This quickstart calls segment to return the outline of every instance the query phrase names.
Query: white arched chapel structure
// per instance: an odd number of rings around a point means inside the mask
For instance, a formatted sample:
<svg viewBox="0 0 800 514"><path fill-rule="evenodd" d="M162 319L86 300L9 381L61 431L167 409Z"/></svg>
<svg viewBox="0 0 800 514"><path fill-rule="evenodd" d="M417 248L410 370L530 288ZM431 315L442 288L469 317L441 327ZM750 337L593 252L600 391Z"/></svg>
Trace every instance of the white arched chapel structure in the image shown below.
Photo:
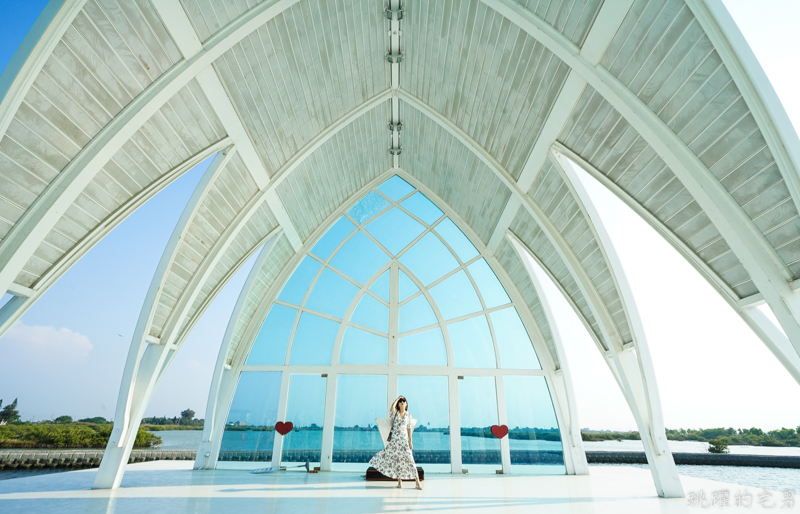
<svg viewBox="0 0 800 514"><path fill-rule="evenodd" d="M422 391L417 408L446 414L430 426L430 465L454 472L492 466L504 472L588 473L577 421L567 361L529 259L535 260L561 290L602 352L636 419L659 496L684 495L667 443L652 363L633 297L608 237L570 164L576 163L617 195L675 247L750 326L795 379L800 381L800 188L798 138L765 75L720 0L372 0L357 2L310 0L51 0L0 79L0 284L11 297L0 310L0 331L6 331L66 270L128 215L195 164L214 158L185 208L153 278L128 354L111 437L94 487L118 487L145 409L164 372L201 315L230 277L256 252L259 256L237 303L216 363L196 468L212 468L225 463L315 459L323 470L343 468L372 447L362 418L345 407L361 393L382 409L399 388ZM272 427L292 414L303 429L277 439ZM476 399L483 417L471 419L459 407L465 397ZM507 423L513 433L497 442L484 430ZM780 325L776 326L758 309L766 303ZM312 454L296 454L302 434Z"/></svg>

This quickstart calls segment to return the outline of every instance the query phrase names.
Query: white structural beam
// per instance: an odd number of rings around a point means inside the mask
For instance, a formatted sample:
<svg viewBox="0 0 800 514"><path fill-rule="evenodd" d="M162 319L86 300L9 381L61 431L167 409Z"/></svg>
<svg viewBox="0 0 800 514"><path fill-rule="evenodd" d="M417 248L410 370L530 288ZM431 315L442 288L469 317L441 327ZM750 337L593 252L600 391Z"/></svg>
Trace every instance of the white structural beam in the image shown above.
<svg viewBox="0 0 800 514"><path fill-rule="evenodd" d="M564 427L562 431L562 442L565 452L565 462L568 474L583 475L588 475L589 471L578 420L576 400L570 368L560 335L546 296L526 251L514 238L508 238L526 270L536 293L539 298L548 324L550 328L560 365L553 377L554 400Z"/></svg>
<svg viewBox="0 0 800 514"><path fill-rule="evenodd" d="M175 227L152 280L135 329L124 370L114 420L114 426L102 461L94 482L94 488L115 488L119 486L124 468L127 463L145 409L154 390L171 348L166 344L152 344L147 342L154 312L165 281L175 256L175 252L189 225L213 181L227 162L228 156L220 151L201 179Z"/></svg>
<svg viewBox="0 0 800 514"><path fill-rule="evenodd" d="M253 143L222 82L213 66L208 66L197 75L197 81L229 136L235 144L242 160L261 191L269 185L270 176ZM179 0L152 0L153 5L186 60L203 51L203 46L193 27L189 18ZM298 251L302 243L290 218L285 215L285 208L277 195L271 193L267 200L270 207L276 215L294 249Z"/></svg>
<svg viewBox="0 0 800 514"><path fill-rule="evenodd" d="M756 308L756 302L752 305L744 305L732 289L693 251L662 222L605 175L574 152L560 143L554 143L553 148L554 155L561 154L576 164L613 193L644 220L693 266L698 273L712 286L729 305L750 327L793 377L800 384L800 358L783 332L778 328Z"/></svg>
<svg viewBox="0 0 800 514"><path fill-rule="evenodd" d="M231 387L235 388L235 380L232 384L232 374L231 366L226 362L227 349L230 344L236 324L246 301L248 295L261 269L274 246L274 244L264 246L250 271L238 298L222 341L212 377L202 436L195 463L195 469L208 469L212 468L217 459L216 455L212 456L212 442L214 435L224 427L224 419L227 413L224 409L232 391ZM218 454L219 445L215 450Z"/></svg>
<svg viewBox="0 0 800 514"><path fill-rule="evenodd" d="M582 55L578 47L549 24L513 0L481 0L536 39L568 65L620 113L664 161L709 217L744 266L756 286L772 309L796 351L800 355L800 295L796 295L790 286L791 277L783 262L754 223L710 171L679 137L646 105L629 89L601 65L594 65Z"/></svg>
<svg viewBox="0 0 800 514"><path fill-rule="evenodd" d="M609 345L613 358L624 381L629 382L628 389L629 402L639 414L638 422L640 435L645 431L648 437L642 436L649 463L660 496L673 497L683 497L683 491L672 456L668 448L655 372L649 348L632 292L612 242L588 194L572 168L570 163L563 155L553 152L553 160L557 169L580 207L599 246L605 261L609 264L617 290L620 294L633 335L633 349L624 349L621 353L615 345Z"/></svg>
<svg viewBox="0 0 800 514"><path fill-rule="evenodd" d="M517 181L519 188L525 192L529 190L536 176L545 162L551 146L556 140L567 121L585 88L587 81L571 70L541 130ZM590 64L597 65L625 17L634 0L607 0L602 5L588 33L580 52ZM509 199L488 244L489 250L495 252L518 211L519 203L513 199Z"/></svg>
<svg viewBox="0 0 800 514"><path fill-rule="evenodd" d="M126 427L132 424L138 425L161 374L175 354L165 356L150 372L156 374L151 377L147 375L140 379L137 375L138 365L137 359L151 322L160 286L156 285L161 283L171 261L178 239L171 239L159 265L144 304L132 343L123 377L115 420L119 420L121 434L130 434ZM278 184L296 170L305 159L336 134L362 115L388 99L390 94L389 90L364 103L338 120L325 132L318 135L297 152L276 174L269 186L259 192L246 204L245 211L252 213L273 194ZM120 460L119 450L124 452L125 447L116 448L124 442L122 436L115 438L112 431L112 439L116 444L114 452L106 452L110 463L100 468L104 471L102 480L99 472L95 484L95 488L115 488L119 485L127 458ZM213 178L207 171L186 208L173 234L173 238L179 238L194 215L204 193L200 190L200 186L206 187ZM149 384L146 395L140 398L141 405L135 410L126 407L129 403L130 390L134 389L133 380L140 380ZM225 230L227 235L216 252L212 248L212 253L218 258L224 253L221 245L228 244L250 216L239 213L235 219L237 223ZM158 345L177 350L177 346L187 334L193 324L189 323L185 332L170 338L171 343ZM203 284L199 282L183 305L190 306L188 300ZM180 327L176 317L173 326ZM213 269L209 260L208 272ZM210 171L216 164L211 163ZM281 226L285 233L286 226ZM118 425L115 421L115 432ZM130 447L126 451L129 456Z"/></svg>
<svg viewBox="0 0 800 514"><path fill-rule="evenodd" d="M58 174L17 221L0 243L0 290L7 290L27 261L65 212L113 155L171 98L228 50L262 25L300 0L276 0L257 5L224 27L202 45L202 50L174 65L152 83L117 114ZM14 85L12 90L23 87Z"/></svg>
<svg viewBox="0 0 800 514"><path fill-rule="evenodd" d="M30 307L81 258L118 225L155 195L189 170L215 153L230 145L230 140L226 137L194 155L159 178L138 192L109 216L96 226L44 273L32 288L25 288L14 283L10 285L9 292L18 296L0 309L0 335L4 334Z"/></svg>
<svg viewBox="0 0 800 514"><path fill-rule="evenodd" d="M85 3L85 0L49 0L41 13L0 75L0 139L4 135L29 89L65 32ZM12 16L9 12L5 16Z"/></svg>
<svg viewBox="0 0 800 514"><path fill-rule="evenodd" d="M683 497L683 491L677 476L677 472L666 444L666 438L658 436L660 423L660 406L654 418L656 407L649 408L653 391L643 379L639 366L633 367L636 362L630 362L630 356L624 353L623 342L612 317L588 274L566 240L546 214L519 186L510 174L481 146L448 119L417 98L404 92L401 97L440 125L481 159L506 186L541 228L575 281L598 322L602 334L604 351L609 351L614 358L620 384L641 429L647 432L643 437L651 441L651 446L647 452L659 496L670 497ZM606 264L613 277L615 269L606 257ZM616 284L621 298L626 296L619 288L618 280ZM626 309L629 320L633 322L630 311ZM593 330L584 319L591 334ZM658 434L651 438L650 434ZM641 338L640 344L645 344Z"/></svg>

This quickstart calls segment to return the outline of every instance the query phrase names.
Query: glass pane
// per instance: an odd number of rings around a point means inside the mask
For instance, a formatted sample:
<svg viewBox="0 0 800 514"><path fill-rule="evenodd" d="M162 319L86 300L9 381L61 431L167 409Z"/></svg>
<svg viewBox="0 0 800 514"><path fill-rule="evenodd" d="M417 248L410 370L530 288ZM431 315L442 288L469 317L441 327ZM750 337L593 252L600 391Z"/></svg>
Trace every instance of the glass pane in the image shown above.
<svg viewBox="0 0 800 514"><path fill-rule="evenodd" d="M327 267L323 271L316 283L305 306L309 309L324 313L338 318L342 318L359 289L354 285Z"/></svg>
<svg viewBox="0 0 800 514"><path fill-rule="evenodd" d="M425 230L425 227L403 212L395 207L375 220L369 223L365 228L374 237L388 250L395 255L402 250Z"/></svg>
<svg viewBox="0 0 800 514"><path fill-rule="evenodd" d="M347 218L343 216L326 232L313 248L311 252L326 261L331 253L344 239L348 235L356 228Z"/></svg>
<svg viewBox="0 0 800 514"><path fill-rule="evenodd" d="M388 201L373 191L372 191L348 211L348 214L360 224L362 224L379 212L391 205Z"/></svg>
<svg viewBox="0 0 800 514"><path fill-rule="evenodd" d="M288 465L308 462L312 465L319 465L322 445L322 432L324 417L327 379L318 375L291 374L287 407L286 421L291 421L295 427L291 432L284 436L282 458L282 464Z"/></svg>
<svg viewBox="0 0 800 514"><path fill-rule="evenodd" d="M459 381L459 395L461 430L462 464L470 473L494 473L501 468L500 440L491 433L491 425L498 425L497 403L495 381L495 377L465 377Z"/></svg>
<svg viewBox="0 0 800 514"><path fill-rule="evenodd" d="M246 365L283 365L285 361L288 343L298 310L277 304L273 304L254 342L246 361Z"/></svg>
<svg viewBox="0 0 800 514"><path fill-rule="evenodd" d="M384 447L374 419L388 416L387 392L387 375L338 375L337 391L332 462L332 469L363 472L372 456Z"/></svg>
<svg viewBox="0 0 800 514"><path fill-rule="evenodd" d="M409 184L397 175L395 175L376 188L394 201L398 201L399 200L413 191L414 187Z"/></svg>
<svg viewBox="0 0 800 514"><path fill-rule="evenodd" d="M347 327L343 339L339 358L339 362L343 364L388 364L388 339L353 327Z"/></svg>
<svg viewBox="0 0 800 514"><path fill-rule="evenodd" d="M456 253L462 262L466 262L480 254L474 246L458 227L448 218L437 224L434 230L440 234L448 244Z"/></svg>
<svg viewBox="0 0 800 514"><path fill-rule="evenodd" d="M398 358L399 365L432 365L443 366L447 365L447 354L441 329L437 327L432 329L399 339Z"/></svg>
<svg viewBox="0 0 800 514"><path fill-rule="evenodd" d="M381 277L376 280L370 288L370 292L371 291L379 296L387 302L389 302L390 278L390 272L387 270Z"/></svg>
<svg viewBox="0 0 800 514"><path fill-rule="evenodd" d="M421 193L418 192L401 203L402 206L429 225L433 224L437 220L444 214L437 206Z"/></svg>
<svg viewBox="0 0 800 514"><path fill-rule="evenodd" d="M437 323L437 319L432 308L424 295L420 295L401 307L400 306L398 315L399 319L399 332L401 333Z"/></svg>
<svg viewBox="0 0 800 514"><path fill-rule="evenodd" d="M495 312L490 314L498 345L501 364L501 368L528 369L541 369L540 363L527 332L515 308L510 308Z"/></svg>
<svg viewBox="0 0 800 514"><path fill-rule="evenodd" d="M431 294L441 312L443 317L447 320L480 311L482 308L480 301L466 273L462 270L430 289Z"/></svg>
<svg viewBox="0 0 800 514"><path fill-rule="evenodd" d="M412 435L414 447L413 451L415 462L419 465L424 465L425 472L450 472L450 433L448 387L448 378L443 376L408 376L400 375L398 379L398 393L404 395L408 402L409 413L418 421Z"/></svg>
<svg viewBox="0 0 800 514"><path fill-rule="evenodd" d="M231 404L222 439L219 457L219 461L248 461L269 462L272 458L274 439L274 426L277 420L277 411L281 385L282 372L242 372Z"/></svg>
<svg viewBox="0 0 800 514"><path fill-rule="evenodd" d="M505 290L488 264L483 258L468 266L468 270L474 280L487 308L491 308L510 303L510 299Z"/></svg>
<svg viewBox="0 0 800 514"><path fill-rule="evenodd" d="M278 299L292 304L300 305L310 285L322 264L310 257L306 256L289 279L279 295Z"/></svg>
<svg viewBox="0 0 800 514"><path fill-rule="evenodd" d="M419 289L413 281L401 270L399 273L399 301L401 302L410 296L419 291Z"/></svg>
<svg viewBox="0 0 800 514"><path fill-rule="evenodd" d="M366 283L384 264L388 262L390 257L370 240L364 233L359 231L351 237L333 258L330 264L362 284Z"/></svg>
<svg viewBox="0 0 800 514"><path fill-rule="evenodd" d="M333 347L339 327L339 323L305 312L300 317L292 347L290 361L290 365L331 365Z"/></svg>
<svg viewBox="0 0 800 514"><path fill-rule="evenodd" d="M479 316L448 325L447 328L452 346L455 364L456 367L478 368L496 368L496 359L490 330L485 315Z"/></svg>
<svg viewBox="0 0 800 514"><path fill-rule="evenodd" d="M388 308L370 295L365 294L360 301L356 309L351 318L351 322L379 331L388 333L388 326L389 312Z"/></svg>
<svg viewBox="0 0 800 514"><path fill-rule="evenodd" d="M563 449L558 425L551 397L544 377L524 376L505 376L504 384L509 432L509 442L511 458L512 472L518 472L540 474L566 474L563 456Z"/></svg>
<svg viewBox="0 0 800 514"><path fill-rule="evenodd" d="M433 233L428 233L399 259L423 284L427 285L454 269L458 266L458 262L442 242Z"/></svg>

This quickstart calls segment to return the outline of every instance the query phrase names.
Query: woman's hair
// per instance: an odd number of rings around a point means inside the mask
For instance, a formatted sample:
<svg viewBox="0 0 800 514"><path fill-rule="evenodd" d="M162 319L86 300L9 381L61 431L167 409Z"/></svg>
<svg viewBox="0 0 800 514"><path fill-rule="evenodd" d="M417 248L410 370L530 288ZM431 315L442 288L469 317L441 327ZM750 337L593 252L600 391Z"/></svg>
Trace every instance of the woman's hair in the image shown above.
<svg viewBox="0 0 800 514"><path fill-rule="evenodd" d="M408 401L406 397L401 395L393 402L390 408L390 414L394 414L395 412L399 412L399 401L401 398L405 400L406 400L406 411L408 411Z"/></svg>

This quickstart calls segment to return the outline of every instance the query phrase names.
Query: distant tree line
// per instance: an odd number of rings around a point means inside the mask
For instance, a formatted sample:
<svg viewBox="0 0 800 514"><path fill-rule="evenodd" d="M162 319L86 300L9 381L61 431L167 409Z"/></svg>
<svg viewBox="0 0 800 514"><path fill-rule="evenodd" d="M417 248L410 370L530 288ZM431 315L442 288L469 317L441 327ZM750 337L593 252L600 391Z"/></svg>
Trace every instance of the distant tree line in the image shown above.
<svg viewBox="0 0 800 514"><path fill-rule="evenodd" d="M180 413L180 417L150 417L142 419L142 425L147 425L148 429L153 430L173 429L176 427L181 427L178 429L201 429L204 424L204 419L195 419L195 410L187 409Z"/></svg>
<svg viewBox="0 0 800 514"><path fill-rule="evenodd" d="M708 442L715 441L715 444L722 443L731 445L773 446L777 447L786 446L800 447L800 425L796 428L784 428L777 430L767 431L757 428L742 429L726 428L696 429L666 429L667 440ZM585 441L623 440L640 440L640 435L637 431L627 432L588 431L584 430L581 437Z"/></svg>

